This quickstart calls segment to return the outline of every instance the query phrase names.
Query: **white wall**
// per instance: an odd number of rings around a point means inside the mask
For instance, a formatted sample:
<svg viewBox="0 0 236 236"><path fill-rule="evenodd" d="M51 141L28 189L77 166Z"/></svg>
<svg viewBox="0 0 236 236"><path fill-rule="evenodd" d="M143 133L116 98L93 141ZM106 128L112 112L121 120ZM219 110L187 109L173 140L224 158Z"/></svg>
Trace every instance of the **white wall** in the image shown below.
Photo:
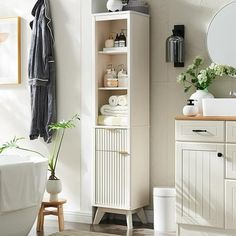
<svg viewBox="0 0 236 236"><path fill-rule="evenodd" d="M106 4L107 0L92 0L92 13L106 12L107 11L106 6Z"/></svg>
<svg viewBox="0 0 236 236"><path fill-rule="evenodd" d="M90 1L63 0L50 1L56 42L55 46L56 50L57 66L57 89L58 119L64 119L69 118L78 111L83 119L83 114L81 114L81 73L83 72L82 76L86 76L85 70L81 70L81 60L84 64L86 60L86 52L83 50L84 58L80 53L81 43L84 39L80 34L81 26L81 19L85 23L80 13L87 14L86 18L90 19L91 7ZM0 120L0 131L1 129L0 143L4 142L15 136L23 136L28 138L30 123L30 96L27 81L27 61L30 42L31 31L28 25L31 19L31 9L37 0L26 0L22 1L14 0L8 1L0 0L0 16L22 16L22 84L14 86L0 86L0 107L1 111ZM85 121L84 120L79 123L77 128L67 131L58 164L58 170L57 175L63 180L63 191L61 196L69 200L65 206L65 210L67 214L67 218L72 220L91 221L91 207L90 198L91 194L90 183L90 153L86 157L84 152L81 159L81 139L85 137L81 135L81 126ZM43 141L24 141L23 144L47 154L50 147L42 142ZM88 41L86 47L90 48L91 43ZM91 71L89 66L87 71ZM81 166L84 168L81 172Z"/></svg>

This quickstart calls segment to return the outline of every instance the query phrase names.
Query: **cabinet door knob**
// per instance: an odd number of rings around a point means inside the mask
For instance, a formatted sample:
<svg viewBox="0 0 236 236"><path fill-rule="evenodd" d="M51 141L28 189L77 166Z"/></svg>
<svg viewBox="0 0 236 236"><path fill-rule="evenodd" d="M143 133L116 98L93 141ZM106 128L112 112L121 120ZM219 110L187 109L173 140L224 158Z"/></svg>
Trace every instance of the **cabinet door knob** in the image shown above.
<svg viewBox="0 0 236 236"><path fill-rule="evenodd" d="M219 157L222 157L224 155L221 153L217 153L218 158Z"/></svg>

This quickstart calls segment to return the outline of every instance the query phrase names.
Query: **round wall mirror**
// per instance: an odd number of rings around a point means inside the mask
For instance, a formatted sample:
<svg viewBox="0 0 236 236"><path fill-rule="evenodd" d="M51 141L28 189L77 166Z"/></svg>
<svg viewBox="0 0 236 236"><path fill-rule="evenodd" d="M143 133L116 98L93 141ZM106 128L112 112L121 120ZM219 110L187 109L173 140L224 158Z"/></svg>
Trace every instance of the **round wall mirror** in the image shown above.
<svg viewBox="0 0 236 236"><path fill-rule="evenodd" d="M236 1L235 1L228 4L218 11L212 20L209 26L207 34L207 43L208 51L212 61L218 64L223 64L232 66L236 67Z"/></svg>

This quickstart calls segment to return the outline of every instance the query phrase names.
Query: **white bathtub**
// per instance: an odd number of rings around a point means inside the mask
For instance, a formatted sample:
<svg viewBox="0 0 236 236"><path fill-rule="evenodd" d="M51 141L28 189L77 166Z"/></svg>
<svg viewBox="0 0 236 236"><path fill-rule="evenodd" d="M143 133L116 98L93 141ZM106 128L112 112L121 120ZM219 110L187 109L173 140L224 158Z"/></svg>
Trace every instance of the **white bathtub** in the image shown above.
<svg viewBox="0 0 236 236"><path fill-rule="evenodd" d="M37 197L37 205L23 209L13 211L5 212L0 212L0 236L27 236L29 233L36 219L40 204L42 200L44 192L47 175L47 164L48 164L47 160L41 157L26 157L10 155L11 156L6 156L0 155L0 164L1 168L4 168L4 165L11 164L16 164L24 162L32 162L34 163L36 188L36 192L35 193Z"/></svg>

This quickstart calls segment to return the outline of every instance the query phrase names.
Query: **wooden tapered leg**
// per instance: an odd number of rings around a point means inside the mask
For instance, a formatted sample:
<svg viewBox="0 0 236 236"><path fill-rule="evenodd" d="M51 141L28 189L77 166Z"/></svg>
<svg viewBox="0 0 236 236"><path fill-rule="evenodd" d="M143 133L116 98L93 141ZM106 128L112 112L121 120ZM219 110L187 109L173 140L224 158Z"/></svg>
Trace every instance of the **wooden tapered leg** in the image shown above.
<svg viewBox="0 0 236 236"><path fill-rule="evenodd" d="M39 232L43 231L44 219L44 206L42 203L38 214L37 227L37 231Z"/></svg>
<svg viewBox="0 0 236 236"><path fill-rule="evenodd" d="M58 208L58 217L59 231L63 231L64 229L64 216L63 209L63 205L59 205Z"/></svg>

